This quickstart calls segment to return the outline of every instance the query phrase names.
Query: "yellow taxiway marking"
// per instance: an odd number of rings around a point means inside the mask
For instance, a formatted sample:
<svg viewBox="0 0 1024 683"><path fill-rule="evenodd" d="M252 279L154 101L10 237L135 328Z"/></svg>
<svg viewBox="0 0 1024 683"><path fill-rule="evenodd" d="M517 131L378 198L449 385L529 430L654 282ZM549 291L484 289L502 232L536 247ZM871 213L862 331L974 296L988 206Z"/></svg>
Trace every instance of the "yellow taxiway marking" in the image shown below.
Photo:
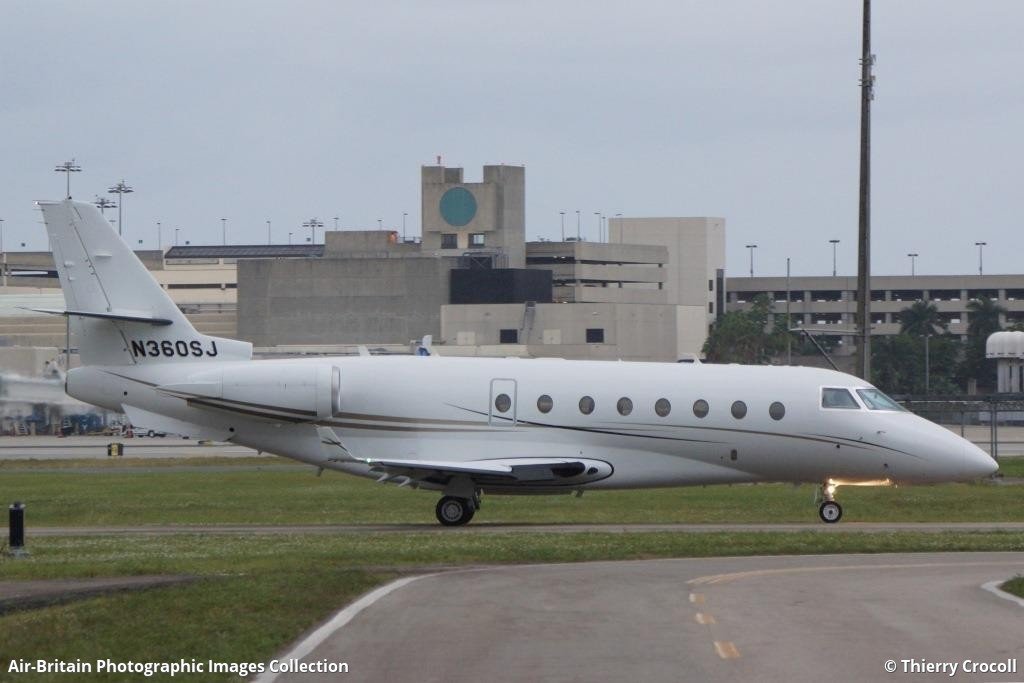
<svg viewBox="0 0 1024 683"><path fill-rule="evenodd" d="M725 659L731 659L738 658L741 656L735 645L730 641L714 641L714 646L716 651L720 658Z"/></svg>
<svg viewBox="0 0 1024 683"><path fill-rule="evenodd" d="M695 620L700 624L706 625L711 624L715 624L716 622L715 618L710 614L699 612L695 613Z"/></svg>
<svg viewBox="0 0 1024 683"><path fill-rule="evenodd" d="M700 593L689 593L689 601L694 604L704 604L704 595Z"/></svg>

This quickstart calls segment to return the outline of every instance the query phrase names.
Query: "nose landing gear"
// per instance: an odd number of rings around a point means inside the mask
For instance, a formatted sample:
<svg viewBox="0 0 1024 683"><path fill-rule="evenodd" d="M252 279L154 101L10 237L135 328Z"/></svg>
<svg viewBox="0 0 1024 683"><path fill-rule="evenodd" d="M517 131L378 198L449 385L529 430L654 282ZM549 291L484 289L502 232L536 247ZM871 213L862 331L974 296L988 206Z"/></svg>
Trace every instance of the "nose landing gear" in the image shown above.
<svg viewBox="0 0 1024 683"><path fill-rule="evenodd" d="M822 496L824 500L819 507L819 516L823 522L830 524L839 522L842 516L842 508L834 499L834 495L836 487L834 484L826 484L822 486Z"/></svg>

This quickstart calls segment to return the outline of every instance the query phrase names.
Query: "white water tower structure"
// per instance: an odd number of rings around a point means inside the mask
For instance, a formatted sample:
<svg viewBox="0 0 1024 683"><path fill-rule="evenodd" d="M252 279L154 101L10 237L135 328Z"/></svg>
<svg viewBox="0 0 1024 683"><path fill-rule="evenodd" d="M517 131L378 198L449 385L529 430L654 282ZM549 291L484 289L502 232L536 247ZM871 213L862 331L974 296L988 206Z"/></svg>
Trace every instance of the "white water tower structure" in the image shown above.
<svg viewBox="0 0 1024 683"><path fill-rule="evenodd" d="M986 357L997 359L997 391L1001 393L1017 393L1024 392L1024 332L1018 331L1000 331L990 335L986 342Z"/></svg>

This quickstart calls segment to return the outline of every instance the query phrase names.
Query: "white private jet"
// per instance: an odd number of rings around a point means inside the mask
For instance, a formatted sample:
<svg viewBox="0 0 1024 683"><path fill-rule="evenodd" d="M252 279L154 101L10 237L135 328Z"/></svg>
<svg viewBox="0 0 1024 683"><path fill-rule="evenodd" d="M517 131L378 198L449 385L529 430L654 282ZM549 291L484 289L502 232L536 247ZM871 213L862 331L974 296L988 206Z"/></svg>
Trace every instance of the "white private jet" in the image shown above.
<svg viewBox="0 0 1024 683"><path fill-rule="evenodd" d="M813 483L822 486L821 520L837 523L843 513L833 494L841 485L882 485L973 480L995 472L997 465L985 452L944 428L913 415L861 379L834 371L793 367L437 357L432 354L403 357L328 357L253 361L250 343L199 334L94 206L69 200L40 202L66 303L65 310L39 309L69 317L78 341L82 366L67 373L66 393L83 401L126 413L136 427L200 438L229 441L317 466L442 493L435 512L442 525L467 524L479 507L481 494L554 494L597 490L761 482Z"/></svg>

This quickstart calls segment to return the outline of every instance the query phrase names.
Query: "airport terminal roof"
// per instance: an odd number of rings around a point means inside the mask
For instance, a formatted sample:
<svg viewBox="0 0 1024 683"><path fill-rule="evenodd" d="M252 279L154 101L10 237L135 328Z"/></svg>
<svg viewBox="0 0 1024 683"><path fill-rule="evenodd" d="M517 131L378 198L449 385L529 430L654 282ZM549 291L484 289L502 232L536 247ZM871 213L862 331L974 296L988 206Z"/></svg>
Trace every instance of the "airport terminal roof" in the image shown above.
<svg viewBox="0 0 1024 683"><path fill-rule="evenodd" d="M228 258L232 259L245 258L297 258L322 257L324 252L324 244L296 244L292 245L199 245L177 246L171 247L165 255L165 259L195 259Z"/></svg>

